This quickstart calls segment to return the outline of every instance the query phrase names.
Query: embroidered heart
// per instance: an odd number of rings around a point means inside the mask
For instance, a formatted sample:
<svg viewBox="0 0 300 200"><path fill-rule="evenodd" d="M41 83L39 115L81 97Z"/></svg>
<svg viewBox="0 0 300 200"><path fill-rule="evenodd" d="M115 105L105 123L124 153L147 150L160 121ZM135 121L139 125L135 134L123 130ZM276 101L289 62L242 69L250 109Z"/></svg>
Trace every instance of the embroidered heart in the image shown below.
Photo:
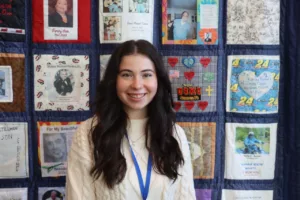
<svg viewBox="0 0 300 200"><path fill-rule="evenodd" d="M208 105L208 102L206 101L202 101L198 102L198 106L203 112L205 110Z"/></svg>
<svg viewBox="0 0 300 200"><path fill-rule="evenodd" d="M205 69L211 61L211 59L207 57L204 57L200 59L200 62Z"/></svg>
<svg viewBox="0 0 300 200"><path fill-rule="evenodd" d="M191 72L184 72L184 74L185 78L189 80L189 81L192 80L195 74L193 71Z"/></svg>
<svg viewBox="0 0 300 200"><path fill-rule="evenodd" d="M271 72L267 72L267 71L262 73L258 76L257 77L253 71L244 71L239 75L238 80L240 86L244 91L255 99L257 100L258 99L268 92L272 87L273 85L273 78Z"/></svg>
<svg viewBox="0 0 300 200"><path fill-rule="evenodd" d="M181 108L181 103L179 102L174 102L174 108L176 112Z"/></svg>
<svg viewBox="0 0 300 200"><path fill-rule="evenodd" d="M168 59L168 63L169 63L171 67L175 67L175 66L178 62L178 58L176 57L169 57Z"/></svg>
<svg viewBox="0 0 300 200"><path fill-rule="evenodd" d="M194 106L195 104L195 102L184 102L185 107L190 111Z"/></svg>
<svg viewBox="0 0 300 200"><path fill-rule="evenodd" d="M182 63L185 67L190 68L194 67L195 62L195 58L193 57L185 57L182 59Z"/></svg>

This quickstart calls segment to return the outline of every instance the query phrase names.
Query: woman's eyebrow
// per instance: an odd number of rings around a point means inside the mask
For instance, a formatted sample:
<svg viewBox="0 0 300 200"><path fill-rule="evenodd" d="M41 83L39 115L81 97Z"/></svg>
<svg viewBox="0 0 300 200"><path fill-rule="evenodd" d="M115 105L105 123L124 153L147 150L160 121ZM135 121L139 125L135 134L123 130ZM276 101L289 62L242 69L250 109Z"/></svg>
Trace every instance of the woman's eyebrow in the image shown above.
<svg viewBox="0 0 300 200"><path fill-rule="evenodd" d="M142 72L154 72L154 70L150 69L144 69L146 70L142 70Z"/></svg>
<svg viewBox="0 0 300 200"><path fill-rule="evenodd" d="M118 72L134 72L131 70L127 69L123 69ZM150 69L146 69L141 71L142 72L153 72L154 74L154 70Z"/></svg>
<svg viewBox="0 0 300 200"><path fill-rule="evenodd" d="M127 69L123 69L118 72L133 72L131 70Z"/></svg>

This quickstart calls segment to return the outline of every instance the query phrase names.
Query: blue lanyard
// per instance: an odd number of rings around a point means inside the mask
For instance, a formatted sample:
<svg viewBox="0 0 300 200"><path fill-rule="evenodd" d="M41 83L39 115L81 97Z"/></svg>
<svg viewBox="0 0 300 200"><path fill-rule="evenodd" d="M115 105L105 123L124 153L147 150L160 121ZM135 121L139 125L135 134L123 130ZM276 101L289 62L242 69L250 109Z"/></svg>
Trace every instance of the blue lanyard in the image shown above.
<svg viewBox="0 0 300 200"><path fill-rule="evenodd" d="M143 180L142 176L138 163L131 146L129 140L127 133L126 132L126 137L129 143L130 149L130 150L134 164L138 178L139 184L140 189L143 200L146 200L148 196L150 185L151 174L152 166L152 158L149 152L148 162L147 171L146 180L146 184L145 186Z"/></svg>

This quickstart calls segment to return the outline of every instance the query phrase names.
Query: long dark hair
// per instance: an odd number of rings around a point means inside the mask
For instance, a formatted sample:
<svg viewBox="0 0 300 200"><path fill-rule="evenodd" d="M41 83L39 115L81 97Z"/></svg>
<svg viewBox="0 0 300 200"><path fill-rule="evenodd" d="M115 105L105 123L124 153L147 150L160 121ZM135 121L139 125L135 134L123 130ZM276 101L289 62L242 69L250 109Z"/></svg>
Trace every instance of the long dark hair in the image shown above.
<svg viewBox="0 0 300 200"><path fill-rule="evenodd" d="M92 142L94 146L93 152L95 164L90 172L91 176L96 180L102 175L105 182L110 189L123 180L127 169L125 159L121 152L121 142L125 135L126 131L128 117L123 108L123 104L118 98L116 90L116 82L119 71L119 66L123 57L128 55L141 54L149 58L153 63L155 67L158 84L157 92L152 101L148 104L147 108L148 120L145 128L146 138L145 144L152 156L153 160L153 167L156 172L162 174L175 181L179 175L178 170L179 166L184 163L184 160L178 142L173 136L173 130L175 123L175 114L172 107L173 103L171 89L171 84L168 75L168 71L164 65L161 57L152 44L144 40L135 41L131 40L123 43L114 51L108 63L104 76L97 89L97 98L95 105L96 125L91 129L92 138Z"/></svg>

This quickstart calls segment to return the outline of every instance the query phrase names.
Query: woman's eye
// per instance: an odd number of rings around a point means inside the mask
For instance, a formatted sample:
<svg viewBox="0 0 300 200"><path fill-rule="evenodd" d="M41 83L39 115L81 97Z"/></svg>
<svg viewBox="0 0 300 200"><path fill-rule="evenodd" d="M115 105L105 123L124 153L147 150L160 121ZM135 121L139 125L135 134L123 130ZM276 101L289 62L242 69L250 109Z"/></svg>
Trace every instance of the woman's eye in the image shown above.
<svg viewBox="0 0 300 200"><path fill-rule="evenodd" d="M147 73L143 75L145 78L152 77L152 74L151 73Z"/></svg>
<svg viewBox="0 0 300 200"><path fill-rule="evenodd" d="M124 73L120 75L122 76L120 77L128 77L132 76L128 73Z"/></svg>

